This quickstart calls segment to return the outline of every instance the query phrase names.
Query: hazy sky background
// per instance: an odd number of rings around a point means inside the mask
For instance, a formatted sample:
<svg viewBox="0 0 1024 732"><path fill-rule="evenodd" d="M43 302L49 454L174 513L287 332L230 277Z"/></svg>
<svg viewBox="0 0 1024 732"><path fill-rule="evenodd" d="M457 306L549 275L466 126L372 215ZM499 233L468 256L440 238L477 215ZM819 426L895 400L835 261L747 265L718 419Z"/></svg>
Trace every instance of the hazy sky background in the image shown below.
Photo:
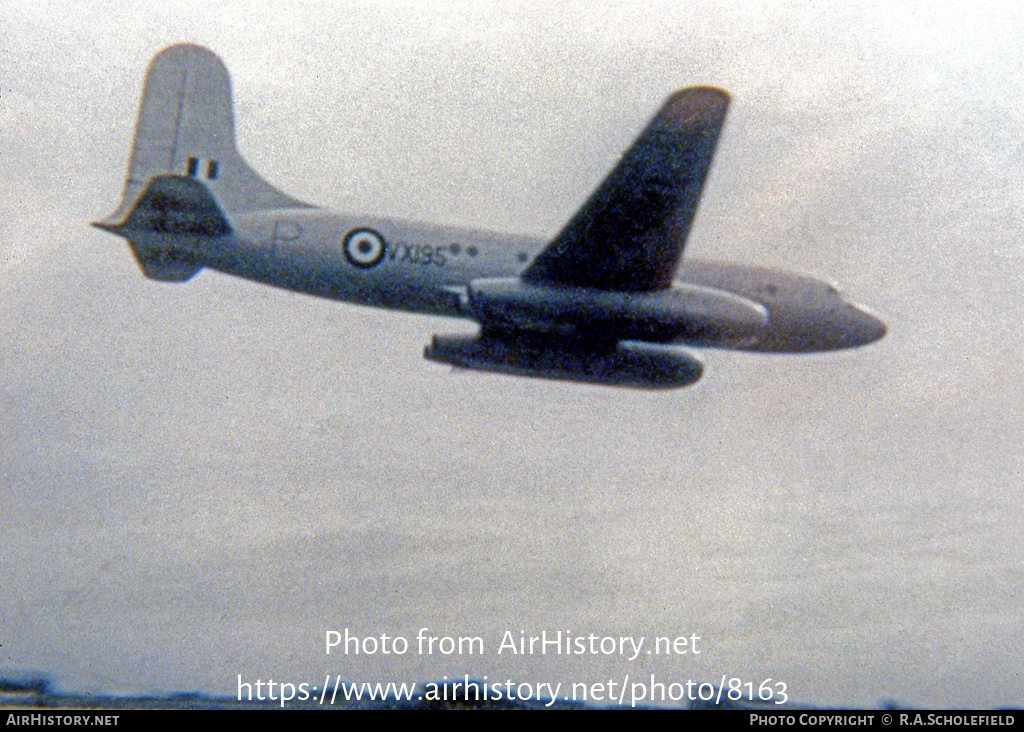
<svg viewBox="0 0 1024 732"><path fill-rule="evenodd" d="M844 3L528 2L198 3L44 2L6 3L0 44L0 672L43 671L65 689L105 692L189 690L234 694L237 676L305 682L336 672L353 680L420 681L451 675L570 682L657 676L657 681L784 680L792 700L829 705L995 706L1024 703L1021 650L1023 333L1024 25L1016 3ZM431 334L472 330L467 324L319 301L205 271L184 286L144 280L123 241L88 226L119 203L144 72L155 52L182 40L209 46L233 74L239 147L254 167L286 192L326 207L545 236L556 233L672 90L701 83L727 88L734 100L686 254L774 266L830 279L889 323L887 338L862 350L816 356L766 356L704 350L705 378L689 389L652 393L460 372L421 359ZM675 658L510 657L493 652L506 629L623 635L701 635L703 653ZM483 657L325 657L324 630L348 628L362 635L433 633L485 637Z"/></svg>

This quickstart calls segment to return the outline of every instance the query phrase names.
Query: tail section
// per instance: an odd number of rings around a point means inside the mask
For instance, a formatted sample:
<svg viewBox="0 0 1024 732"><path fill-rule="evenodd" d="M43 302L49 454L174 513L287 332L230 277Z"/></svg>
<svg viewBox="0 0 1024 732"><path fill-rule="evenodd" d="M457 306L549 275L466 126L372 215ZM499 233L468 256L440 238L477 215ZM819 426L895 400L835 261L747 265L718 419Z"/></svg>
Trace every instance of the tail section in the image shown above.
<svg viewBox="0 0 1024 732"><path fill-rule="evenodd" d="M273 188L246 164L236 149L229 75L219 57L197 45L183 44L166 48L153 59L147 73L123 197L116 211L96 226L127 239L146 277L171 282L185 281L195 274L221 238L231 234L230 214L280 208L304 208L309 206Z"/></svg>
<svg viewBox="0 0 1024 732"><path fill-rule="evenodd" d="M205 185L189 177L168 175L154 177L122 221L117 223L99 222L96 226L126 238L145 275L152 279L171 282L186 281L201 269L203 260L216 255L218 242L232 233L230 223Z"/></svg>
<svg viewBox="0 0 1024 732"><path fill-rule="evenodd" d="M206 49L195 45L181 44L164 49L151 62L146 78L136 129L136 134L121 205L104 223L108 226L123 224L142 191L154 176L175 175L202 181L227 214L267 209L303 207L307 205L285 195L265 181L247 165L236 150L230 84L227 71L218 57Z"/></svg>

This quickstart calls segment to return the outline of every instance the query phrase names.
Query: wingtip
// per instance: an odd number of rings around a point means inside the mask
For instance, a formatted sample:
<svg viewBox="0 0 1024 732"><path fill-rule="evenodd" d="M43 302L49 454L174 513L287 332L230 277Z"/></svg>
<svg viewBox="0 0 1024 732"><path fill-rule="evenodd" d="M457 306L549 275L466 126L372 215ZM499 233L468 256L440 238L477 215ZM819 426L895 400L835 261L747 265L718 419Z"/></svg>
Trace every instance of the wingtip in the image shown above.
<svg viewBox="0 0 1024 732"><path fill-rule="evenodd" d="M698 85L677 90L672 96L687 95L701 95L710 98L717 98L727 100L730 98L730 94L725 90L719 87Z"/></svg>
<svg viewBox="0 0 1024 732"><path fill-rule="evenodd" d="M716 113L723 113L730 103L730 95L726 91L716 87L704 86L697 86L678 90L670 96L666 105L672 108L681 108Z"/></svg>
<svg viewBox="0 0 1024 732"><path fill-rule="evenodd" d="M679 131L702 129L718 129L722 126L728 109L730 98L728 93L719 88L698 86L679 90L670 95L652 123L656 129Z"/></svg>

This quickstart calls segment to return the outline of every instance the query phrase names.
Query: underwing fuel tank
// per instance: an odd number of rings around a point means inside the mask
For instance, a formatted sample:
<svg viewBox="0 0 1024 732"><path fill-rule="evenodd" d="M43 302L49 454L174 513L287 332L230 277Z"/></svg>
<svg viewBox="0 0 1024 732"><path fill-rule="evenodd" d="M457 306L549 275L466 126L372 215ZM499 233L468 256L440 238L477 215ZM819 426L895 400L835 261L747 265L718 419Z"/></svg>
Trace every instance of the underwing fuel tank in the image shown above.
<svg viewBox="0 0 1024 732"><path fill-rule="evenodd" d="M639 340L660 343L672 342L699 345L706 343L745 343L755 340L763 331L768 322L768 313L763 305L729 292L697 285L677 283L665 289L639 292L612 291L575 287L552 287L532 284L519 279L477 279L470 283L467 291L469 310L481 322L511 329L520 329L563 336L608 334L618 340Z"/></svg>
<svg viewBox="0 0 1024 732"><path fill-rule="evenodd" d="M524 334L520 332L513 337L469 336L434 336L432 343L423 353L427 359L463 368L526 376L647 389L664 389L688 386L701 378L703 367L700 361L678 348L636 343L620 343L600 348L584 342L538 334Z"/></svg>

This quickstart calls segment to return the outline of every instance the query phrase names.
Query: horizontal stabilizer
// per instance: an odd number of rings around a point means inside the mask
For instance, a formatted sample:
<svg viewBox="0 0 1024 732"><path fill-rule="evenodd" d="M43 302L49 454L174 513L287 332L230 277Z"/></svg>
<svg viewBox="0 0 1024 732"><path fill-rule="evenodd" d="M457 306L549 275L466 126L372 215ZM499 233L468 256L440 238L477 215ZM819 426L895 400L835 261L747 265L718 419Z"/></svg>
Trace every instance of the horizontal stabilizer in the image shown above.
<svg viewBox="0 0 1024 732"><path fill-rule="evenodd" d="M95 224L101 228L124 236L126 231L211 237L228 236L231 232L230 224L214 198L203 184L193 179L181 176L166 175L154 177L122 222L107 221Z"/></svg>
<svg viewBox="0 0 1024 732"><path fill-rule="evenodd" d="M561 338L517 331L506 333L485 332L479 336L435 336L423 354L428 359L462 368L495 372L513 375L565 380L604 385L651 389L663 389L687 386L699 380L703 371L702 363L680 349L629 343L622 343L596 347Z"/></svg>
<svg viewBox="0 0 1024 732"><path fill-rule="evenodd" d="M95 223L97 227L126 238L144 274L151 279L168 282L180 282L190 279L202 268L201 258L214 241L230 236L232 231L229 221L208 189L201 182L183 176L165 175L153 179L121 221L111 220Z"/></svg>
<svg viewBox="0 0 1024 732"><path fill-rule="evenodd" d="M203 267L193 262L186 256L172 250L152 248L133 241L129 241L130 247L141 269L146 277L155 281L178 283L189 280Z"/></svg>
<svg viewBox="0 0 1024 732"><path fill-rule="evenodd" d="M672 95L618 164L556 238L521 275L524 280L536 284L553 284L617 291L647 291L666 288L670 284L694 216L728 106L729 96L720 89L699 87L683 90Z"/></svg>

